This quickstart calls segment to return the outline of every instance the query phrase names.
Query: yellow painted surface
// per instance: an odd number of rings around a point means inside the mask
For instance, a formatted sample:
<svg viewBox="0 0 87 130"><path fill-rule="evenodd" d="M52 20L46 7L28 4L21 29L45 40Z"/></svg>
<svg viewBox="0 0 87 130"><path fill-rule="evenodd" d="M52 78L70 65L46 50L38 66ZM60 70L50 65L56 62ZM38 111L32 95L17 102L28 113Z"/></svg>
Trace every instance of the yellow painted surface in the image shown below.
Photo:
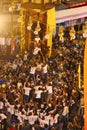
<svg viewBox="0 0 87 130"><path fill-rule="evenodd" d="M55 12L55 8L53 8L47 11L47 25L49 28L49 38L47 42L47 44L50 48L49 52L50 50L49 54L49 58L51 56L52 44L52 39L53 29L54 31L56 27L56 23Z"/></svg>
<svg viewBox="0 0 87 130"><path fill-rule="evenodd" d="M84 114L85 112L84 117L84 124L85 130L87 130L87 37L86 39L85 51L84 56Z"/></svg>
<svg viewBox="0 0 87 130"><path fill-rule="evenodd" d="M29 2L29 0L22 0L22 2Z"/></svg>
<svg viewBox="0 0 87 130"><path fill-rule="evenodd" d="M79 62L78 71L78 87L81 88L81 66Z"/></svg>

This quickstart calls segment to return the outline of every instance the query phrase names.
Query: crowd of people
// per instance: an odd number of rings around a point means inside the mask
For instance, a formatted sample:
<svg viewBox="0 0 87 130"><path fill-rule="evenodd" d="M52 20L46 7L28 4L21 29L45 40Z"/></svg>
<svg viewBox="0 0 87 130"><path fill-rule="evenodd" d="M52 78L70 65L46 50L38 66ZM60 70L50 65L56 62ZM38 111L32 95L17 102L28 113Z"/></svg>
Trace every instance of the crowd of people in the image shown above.
<svg viewBox="0 0 87 130"><path fill-rule="evenodd" d="M12 60L9 59L1 60L0 65L0 124L1 130L6 130L6 128L16 130L51 130L83 130L84 124L84 104L83 100L84 96L83 90L84 92L83 79L83 71L81 68L81 86L79 89L78 84L78 66L80 62L82 67L83 67L84 52L84 45L81 45L78 43L75 44L73 40L71 41L70 42L67 38L64 42L59 41L58 37L57 37L53 40L53 44L52 53L50 57L47 55L43 55L42 47L40 43L35 41L30 52L25 51L23 55L16 55L16 57ZM4 123L4 128L3 126Z"/></svg>

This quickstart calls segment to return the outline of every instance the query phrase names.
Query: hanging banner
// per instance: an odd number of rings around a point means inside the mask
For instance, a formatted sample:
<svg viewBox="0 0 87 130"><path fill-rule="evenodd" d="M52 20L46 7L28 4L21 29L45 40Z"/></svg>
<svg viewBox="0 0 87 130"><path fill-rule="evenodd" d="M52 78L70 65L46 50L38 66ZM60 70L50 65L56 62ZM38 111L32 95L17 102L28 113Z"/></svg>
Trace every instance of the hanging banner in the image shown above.
<svg viewBox="0 0 87 130"><path fill-rule="evenodd" d="M52 40L53 30L55 30L56 26L56 19L55 12L55 8L53 8L47 11L47 25L49 28L49 37L47 41L47 46L51 47L50 48L49 57L51 55L52 45Z"/></svg>
<svg viewBox="0 0 87 130"><path fill-rule="evenodd" d="M56 23L61 23L67 21L73 20L81 18L87 17L87 6L82 6L84 7L71 8L73 9L60 10L56 11Z"/></svg>

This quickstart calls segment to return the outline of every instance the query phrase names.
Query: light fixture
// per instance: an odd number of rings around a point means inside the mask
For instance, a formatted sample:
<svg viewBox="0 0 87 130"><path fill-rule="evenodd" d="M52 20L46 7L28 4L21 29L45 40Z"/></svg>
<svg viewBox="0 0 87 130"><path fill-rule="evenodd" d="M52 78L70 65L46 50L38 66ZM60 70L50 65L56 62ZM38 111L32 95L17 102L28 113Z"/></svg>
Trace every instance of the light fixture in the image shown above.
<svg viewBox="0 0 87 130"><path fill-rule="evenodd" d="M49 39L49 34L46 34L45 37L45 39Z"/></svg>
<svg viewBox="0 0 87 130"><path fill-rule="evenodd" d="M35 40L37 43L41 40L40 39L39 35L36 35Z"/></svg>
<svg viewBox="0 0 87 130"><path fill-rule="evenodd" d="M30 31L32 28L33 23L32 22L31 15L29 18L29 22L27 27L27 31L28 29Z"/></svg>
<svg viewBox="0 0 87 130"><path fill-rule="evenodd" d="M40 23L41 22L37 21L37 25L35 29L35 31L39 32L41 30Z"/></svg>
<svg viewBox="0 0 87 130"><path fill-rule="evenodd" d="M58 32L59 40L60 41L64 42L64 36L63 38L64 34L64 28L65 27L61 26L59 28L59 34Z"/></svg>
<svg viewBox="0 0 87 130"><path fill-rule="evenodd" d="M86 38L87 37L87 33L83 33L83 37Z"/></svg>
<svg viewBox="0 0 87 130"><path fill-rule="evenodd" d="M18 21L20 23L22 19L21 20L21 16L19 16Z"/></svg>
<svg viewBox="0 0 87 130"><path fill-rule="evenodd" d="M74 27L75 26L72 26L69 33L70 36L70 40L74 40L75 38L75 32L76 34Z"/></svg>
<svg viewBox="0 0 87 130"><path fill-rule="evenodd" d="M18 17L18 21L19 23L23 22L24 18L25 19L23 15L21 15Z"/></svg>
<svg viewBox="0 0 87 130"><path fill-rule="evenodd" d="M17 5L13 2L12 2L10 7L9 8L9 12L13 12L12 11L17 9Z"/></svg>
<svg viewBox="0 0 87 130"><path fill-rule="evenodd" d="M27 27L27 30L31 31L29 30L31 30L31 26L29 24Z"/></svg>
<svg viewBox="0 0 87 130"><path fill-rule="evenodd" d="M49 29L49 25L47 25L47 30L45 35L45 39L49 39L49 32L50 34Z"/></svg>
<svg viewBox="0 0 87 130"><path fill-rule="evenodd" d="M34 34L37 35L38 35L38 31L34 31Z"/></svg>
<svg viewBox="0 0 87 130"><path fill-rule="evenodd" d="M86 38L87 36L87 24L86 21L84 26L83 24L83 37Z"/></svg>
<svg viewBox="0 0 87 130"><path fill-rule="evenodd" d="M13 8L12 10L12 7L9 7L9 12L12 12Z"/></svg>

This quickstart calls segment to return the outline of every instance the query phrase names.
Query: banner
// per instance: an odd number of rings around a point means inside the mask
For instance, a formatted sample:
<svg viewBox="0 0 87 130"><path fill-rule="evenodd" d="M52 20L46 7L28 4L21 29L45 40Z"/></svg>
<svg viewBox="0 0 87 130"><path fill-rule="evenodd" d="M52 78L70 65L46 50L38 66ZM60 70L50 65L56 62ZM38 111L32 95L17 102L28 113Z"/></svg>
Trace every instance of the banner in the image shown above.
<svg viewBox="0 0 87 130"><path fill-rule="evenodd" d="M56 11L56 23L61 23L67 21L73 20L81 18L87 17L87 6L83 6L83 7L72 8L64 10L60 10Z"/></svg>
<svg viewBox="0 0 87 130"><path fill-rule="evenodd" d="M51 55L52 45L52 38L53 32L56 28L56 19L55 12L55 8L51 8L53 9L49 9L47 12L47 26L49 30L49 37L47 42L47 46L51 47L50 48L49 57Z"/></svg>
<svg viewBox="0 0 87 130"><path fill-rule="evenodd" d="M81 66L79 62L78 71L78 87L81 88Z"/></svg>

